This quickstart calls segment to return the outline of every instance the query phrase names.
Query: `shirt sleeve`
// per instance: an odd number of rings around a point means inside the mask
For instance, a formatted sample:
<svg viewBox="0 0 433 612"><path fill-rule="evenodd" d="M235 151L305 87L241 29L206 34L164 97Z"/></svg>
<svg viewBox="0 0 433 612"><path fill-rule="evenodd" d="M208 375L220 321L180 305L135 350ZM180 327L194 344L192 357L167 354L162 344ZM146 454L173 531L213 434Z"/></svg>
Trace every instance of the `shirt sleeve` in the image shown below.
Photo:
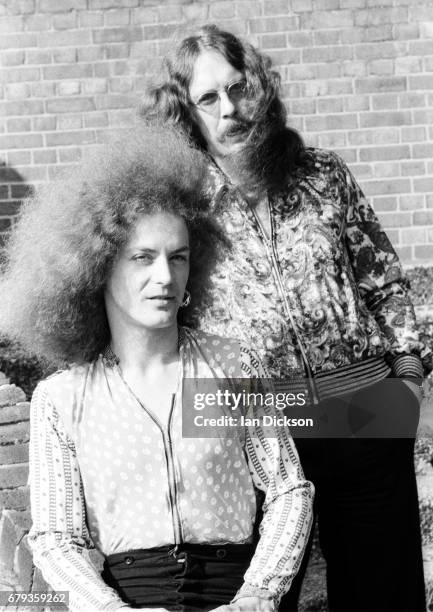
<svg viewBox="0 0 433 612"><path fill-rule="evenodd" d="M64 430L64 426L43 382L38 385L33 395L31 405L30 468L29 477L31 496L31 509L33 522L28 538L32 550L35 565L40 568L44 578L54 590L69 592L69 609L75 612L81 611L116 610L127 605L103 580L92 556L96 558L98 554L91 540L86 523L84 493L74 443Z"/></svg>
<svg viewBox="0 0 433 612"><path fill-rule="evenodd" d="M346 224L346 243L359 293L367 307L375 318L390 346L387 358L395 376L411 376L419 378L431 371L433 365L431 351L419 338L414 309L409 293L410 286L397 255L373 210L347 166L339 157L335 156L341 172L343 186L345 190L344 199L347 203Z"/></svg>
<svg viewBox="0 0 433 612"><path fill-rule="evenodd" d="M255 596L272 599L277 603L289 589L292 581L300 566L311 528L313 519L312 505L314 494L314 488L311 482L305 480L294 443L287 427L263 427L259 425L247 429L245 446L248 464L254 486L265 494L263 506L263 517L259 529L260 538L254 555L244 577L245 581L233 601L246 596ZM244 348L241 352L243 363L243 369L249 378L259 378L264 381L267 377L258 358L254 352ZM262 406L253 416L273 415L274 411L272 407Z"/></svg>

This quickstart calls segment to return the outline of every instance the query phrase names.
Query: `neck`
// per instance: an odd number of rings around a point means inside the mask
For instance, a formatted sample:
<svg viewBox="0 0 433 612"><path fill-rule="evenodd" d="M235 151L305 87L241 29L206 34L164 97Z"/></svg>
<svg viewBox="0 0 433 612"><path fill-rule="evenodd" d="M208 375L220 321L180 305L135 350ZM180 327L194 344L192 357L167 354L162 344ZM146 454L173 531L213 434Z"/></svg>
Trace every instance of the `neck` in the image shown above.
<svg viewBox="0 0 433 612"><path fill-rule="evenodd" d="M257 206L267 195L267 190L260 184L254 172L248 170L244 165L240 163L236 156L226 156L224 157L216 157L215 161L224 174L229 178L230 182L238 188L251 206Z"/></svg>
<svg viewBox="0 0 433 612"><path fill-rule="evenodd" d="M178 330L177 325L160 329L151 330L140 328L128 328L125 326L117 326L115 329L111 328L111 348L120 361L123 370L139 370L143 372L153 367L167 365L178 359Z"/></svg>

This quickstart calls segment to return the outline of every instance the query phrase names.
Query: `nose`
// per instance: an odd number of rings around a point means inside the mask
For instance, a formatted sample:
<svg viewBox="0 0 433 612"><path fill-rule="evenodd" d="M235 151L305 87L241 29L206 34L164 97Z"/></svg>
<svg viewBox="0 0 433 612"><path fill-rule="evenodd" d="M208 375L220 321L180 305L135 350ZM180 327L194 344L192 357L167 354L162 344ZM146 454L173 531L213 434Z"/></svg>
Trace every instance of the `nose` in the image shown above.
<svg viewBox="0 0 433 612"><path fill-rule="evenodd" d="M164 285L169 285L172 281L172 273L169 260L165 255L161 255L154 260L153 271L153 278L154 282Z"/></svg>
<svg viewBox="0 0 433 612"><path fill-rule="evenodd" d="M220 114L221 118L227 118L232 117L236 110L236 108L226 91L222 91L220 94Z"/></svg>

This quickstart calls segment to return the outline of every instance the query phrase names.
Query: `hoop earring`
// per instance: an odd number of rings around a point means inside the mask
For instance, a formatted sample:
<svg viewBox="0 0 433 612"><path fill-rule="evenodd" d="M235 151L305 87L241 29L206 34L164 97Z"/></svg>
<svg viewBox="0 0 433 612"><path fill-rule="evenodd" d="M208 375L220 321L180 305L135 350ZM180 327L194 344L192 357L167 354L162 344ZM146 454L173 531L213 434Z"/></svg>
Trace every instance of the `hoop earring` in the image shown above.
<svg viewBox="0 0 433 612"><path fill-rule="evenodd" d="M187 290L185 290L185 295L184 299L180 305L180 307L186 307L190 304L191 300L191 295L189 291Z"/></svg>

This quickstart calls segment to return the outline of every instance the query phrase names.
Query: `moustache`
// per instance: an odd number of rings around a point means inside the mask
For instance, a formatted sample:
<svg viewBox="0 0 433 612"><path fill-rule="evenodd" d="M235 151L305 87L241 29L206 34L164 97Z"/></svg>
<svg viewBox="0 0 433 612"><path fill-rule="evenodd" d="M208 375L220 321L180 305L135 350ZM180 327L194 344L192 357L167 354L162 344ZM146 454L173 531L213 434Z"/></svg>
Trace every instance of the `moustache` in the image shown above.
<svg viewBox="0 0 433 612"><path fill-rule="evenodd" d="M238 121L232 124L226 129L222 135L222 139L235 136L249 132L253 126L253 122L248 121L244 120L245 121Z"/></svg>

